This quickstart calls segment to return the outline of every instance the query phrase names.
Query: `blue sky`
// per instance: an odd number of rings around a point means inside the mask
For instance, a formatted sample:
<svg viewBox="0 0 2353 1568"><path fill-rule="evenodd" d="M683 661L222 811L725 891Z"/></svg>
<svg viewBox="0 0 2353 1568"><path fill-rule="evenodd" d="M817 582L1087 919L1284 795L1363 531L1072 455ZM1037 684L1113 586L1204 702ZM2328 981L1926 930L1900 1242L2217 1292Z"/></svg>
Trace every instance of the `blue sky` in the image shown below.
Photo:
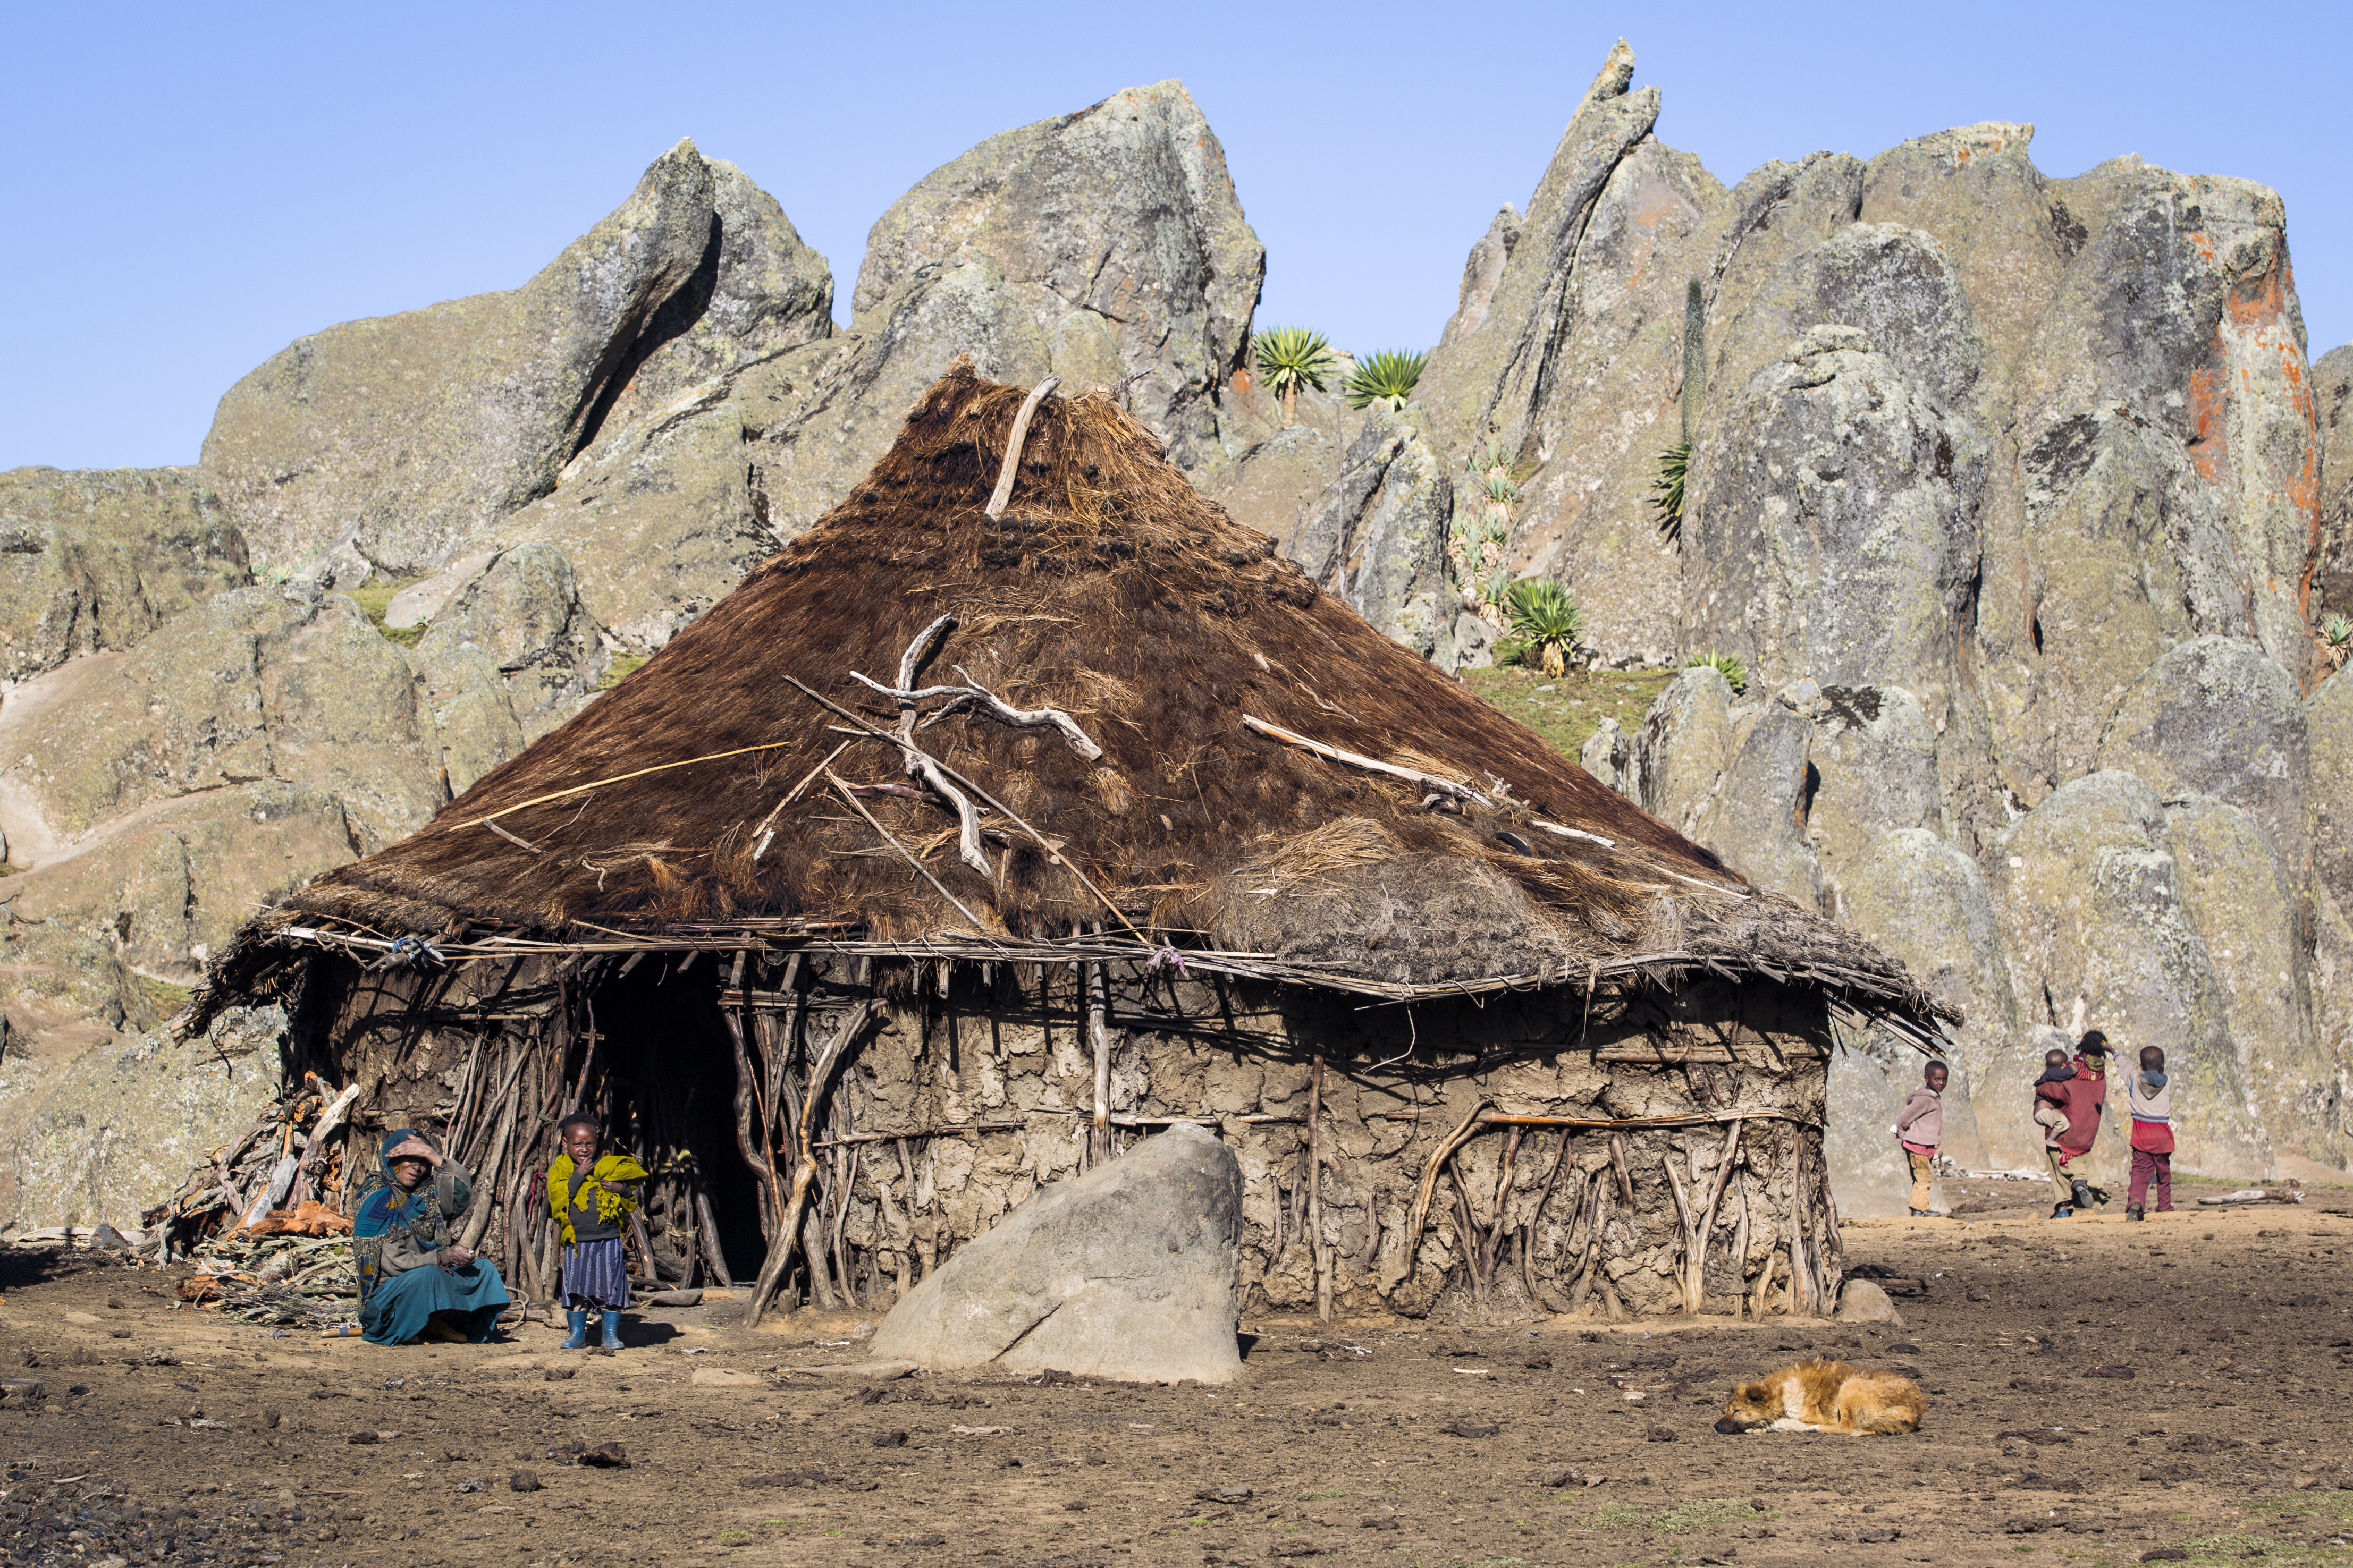
<svg viewBox="0 0 2353 1568"><path fill-rule="evenodd" d="M1907 137L1987 119L2034 121L2038 165L2060 176L2127 152L2180 171L2254 178L2282 192L2314 355L2353 336L2353 169L2336 115L2353 6L2289 4L2230 16L2212 4L2116 5L835 5L58 6L8 0L0 12L11 68L0 104L0 207L8 216L0 281L15 314L0 388L0 468L191 463L222 392L288 341L332 323L520 283L627 195L643 166L682 134L771 190L849 293L871 222L916 179L988 134L1167 77L1184 79L1218 131L1270 267L1260 323L1306 322L1354 351L1430 345L1451 310L1464 254L1502 202L1524 203L1599 61L1621 34L1638 53L1637 82L1664 89L1661 138L1696 153L1727 184L1761 161L1827 148L1867 156Z"/></svg>

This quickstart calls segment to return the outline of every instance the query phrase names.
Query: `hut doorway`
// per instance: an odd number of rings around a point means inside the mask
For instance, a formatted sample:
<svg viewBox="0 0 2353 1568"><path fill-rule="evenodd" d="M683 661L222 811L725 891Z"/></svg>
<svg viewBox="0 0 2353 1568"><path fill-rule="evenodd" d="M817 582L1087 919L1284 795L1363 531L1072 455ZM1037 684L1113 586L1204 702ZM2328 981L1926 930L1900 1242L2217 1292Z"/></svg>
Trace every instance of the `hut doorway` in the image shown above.
<svg viewBox="0 0 2353 1568"><path fill-rule="evenodd" d="M585 999L602 1064L587 1089L588 1109L605 1121L616 1146L637 1153L654 1175L647 1226L658 1272L681 1282L692 1271L698 1283L747 1279L758 1271L766 1249L755 1193L736 1144L734 1099L738 1084L733 1047L719 1007L712 964L705 954L654 954L629 973L608 979ZM714 1247L723 1254L723 1268L714 1268L708 1255Z"/></svg>

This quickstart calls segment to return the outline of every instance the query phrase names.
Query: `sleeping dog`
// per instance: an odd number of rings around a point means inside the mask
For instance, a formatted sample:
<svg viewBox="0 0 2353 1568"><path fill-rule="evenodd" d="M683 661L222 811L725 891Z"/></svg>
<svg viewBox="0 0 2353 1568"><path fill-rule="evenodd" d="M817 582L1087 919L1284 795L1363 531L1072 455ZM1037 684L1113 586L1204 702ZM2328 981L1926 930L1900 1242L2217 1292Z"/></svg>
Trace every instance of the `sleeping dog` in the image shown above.
<svg viewBox="0 0 2353 1568"><path fill-rule="evenodd" d="M1736 1389L1715 1429L1731 1436L1754 1430L1804 1431L1850 1435L1892 1435L1916 1431L1926 1408L1926 1396L1915 1382L1892 1373L1863 1371L1841 1363L1816 1360L1796 1363Z"/></svg>

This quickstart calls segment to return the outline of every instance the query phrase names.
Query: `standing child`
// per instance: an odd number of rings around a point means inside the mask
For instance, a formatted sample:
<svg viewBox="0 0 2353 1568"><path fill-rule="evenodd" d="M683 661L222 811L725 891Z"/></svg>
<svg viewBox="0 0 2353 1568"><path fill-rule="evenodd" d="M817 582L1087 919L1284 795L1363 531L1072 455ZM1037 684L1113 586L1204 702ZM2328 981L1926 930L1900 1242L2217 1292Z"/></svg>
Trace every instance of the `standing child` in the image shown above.
<svg viewBox="0 0 2353 1568"><path fill-rule="evenodd" d="M638 1206L646 1170L628 1155L600 1153L601 1131L594 1118L577 1112L558 1125L563 1150L551 1163L546 1179L547 1197L562 1239L561 1288L570 1331L563 1348L578 1349L586 1346L586 1319L592 1308L600 1313L603 1348L620 1349L619 1316L629 1301L620 1226Z"/></svg>
<svg viewBox="0 0 2353 1568"><path fill-rule="evenodd" d="M1923 1087L1913 1091L1899 1113L1894 1129L1908 1162L1912 1183L1908 1207L1912 1217L1929 1216L1934 1174L1933 1164L1941 1137L1941 1093L1948 1079L1948 1068L1940 1060L1925 1064Z"/></svg>
<svg viewBox="0 0 2353 1568"><path fill-rule="evenodd" d="M2056 1199L2052 1218L2069 1218L2078 1208L2109 1201L2106 1194L2091 1186L2086 1177L2069 1169L2073 1159L2089 1155L2105 1107L2106 1044L2103 1032L2094 1029L2083 1035L2078 1053L2071 1063L2062 1049L2046 1052L2044 1073L2035 1082L2035 1121L2044 1128L2046 1153Z"/></svg>
<svg viewBox="0 0 2353 1568"><path fill-rule="evenodd" d="M2176 1146L2170 1126L2170 1092L2163 1049L2147 1046L2139 1052L2140 1071L2127 1077L2126 1087L2132 1126L2130 1143L2133 1151L2126 1215L2128 1221L2143 1221L2146 1216L2145 1201L2153 1179L2157 1191L2158 1213L2171 1212L2170 1156Z"/></svg>

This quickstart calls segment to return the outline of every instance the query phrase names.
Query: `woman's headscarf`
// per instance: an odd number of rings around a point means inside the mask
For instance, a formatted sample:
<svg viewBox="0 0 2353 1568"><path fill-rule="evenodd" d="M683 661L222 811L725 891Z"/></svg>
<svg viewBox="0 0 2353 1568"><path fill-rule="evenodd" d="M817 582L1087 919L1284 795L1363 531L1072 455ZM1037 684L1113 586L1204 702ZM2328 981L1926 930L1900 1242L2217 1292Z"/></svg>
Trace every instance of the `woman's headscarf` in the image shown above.
<svg viewBox="0 0 2353 1568"><path fill-rule="evenodd" d="M353 1188L348 1206L353 1224L353 1247L363 1300L379 1280L381 1249L388 1235L404 1230L422 1247L437 1251L453 1244L449 1215L465 1210L472 1195L464 1181L454 1182L448 1214L444 1212L438 1173L429 1173L414 1191L400 1186L390 1169L394 1153L413 1140L422 1144L422 1137L414 1129L401 1128L387 1133L374 1154L371 1164Z"/></svg>

